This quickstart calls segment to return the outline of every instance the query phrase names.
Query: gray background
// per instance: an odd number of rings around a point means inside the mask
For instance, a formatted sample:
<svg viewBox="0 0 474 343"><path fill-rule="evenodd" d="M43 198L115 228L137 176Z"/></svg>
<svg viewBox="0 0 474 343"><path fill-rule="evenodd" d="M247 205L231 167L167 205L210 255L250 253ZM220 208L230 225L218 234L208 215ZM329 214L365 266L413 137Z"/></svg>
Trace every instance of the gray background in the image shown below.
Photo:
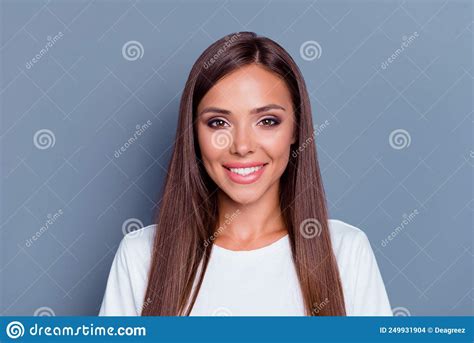
<svg viewBox="0 0 474 343"><path fill-rule="evenodd" d="M340 219L365 230L374 249L395 314L428 315L472 315L473 286L472 273L473 210L472 175L474 156L472 140L472 67L473 25L471 1L304 1L200 2L100 1L2 1L1 76L1 257L1 315L97 315L109 269L118 244L123 235L123 224L132 217L149 226L157 206L176 127L179 99L188 73L197 56L216 39L235 31L250 30L278 41L288 50L303 71L311 96L315 126L328 122L316 139L332 218ZM142 43L144 55L133 62L124 58L121 47L132 39ZM318 41L322 51L320 57L307 62L299 52L306 41ZM402 149L392 148L388 136L399 128L407 131L411 142ZM117 159L113 154L149 119L153 124ZM46 150L34 143L35 132L48 128L55 141ZM419 213L386 247L380 243L416 209ZM25 65L60 31L62 36L29 70ZM26 243L59 209L64 213L29 247ZM380 66L416 31L419 36L384 69Z"/></svg>

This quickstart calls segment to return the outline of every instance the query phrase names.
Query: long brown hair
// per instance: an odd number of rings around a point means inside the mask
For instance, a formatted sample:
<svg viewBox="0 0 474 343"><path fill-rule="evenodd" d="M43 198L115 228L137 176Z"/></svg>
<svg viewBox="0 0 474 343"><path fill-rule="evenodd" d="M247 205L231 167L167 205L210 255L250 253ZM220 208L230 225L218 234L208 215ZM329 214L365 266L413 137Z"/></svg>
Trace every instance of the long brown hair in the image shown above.
<svg viewBox="0 0 474 343"><path fill-rule="evenodd" d="M156 214L156 230L147 288L141 315L176 316L189 315L193 307L207 267L213 245L205 243L215 234L218 217L217 194L218 188L205 171L202 161L195 128L196 110L201 99L218 80L240 67L255 63L274 73L285 81L292 97L297 133L288 165L280 180L280 205L284 221L287 227L293 259L300 285L306 315L327 315L332 316L345 315L344 298L338 269L330 240L327 205L313 137L313 128L310 104L304 80L299 69L293 59L280 45L268 38L259 36L252 32L238 32L222 38L211 45L203 52L193 66L185 86L181 99L177 129L172 156L170 161L159 208Z"/></svg>

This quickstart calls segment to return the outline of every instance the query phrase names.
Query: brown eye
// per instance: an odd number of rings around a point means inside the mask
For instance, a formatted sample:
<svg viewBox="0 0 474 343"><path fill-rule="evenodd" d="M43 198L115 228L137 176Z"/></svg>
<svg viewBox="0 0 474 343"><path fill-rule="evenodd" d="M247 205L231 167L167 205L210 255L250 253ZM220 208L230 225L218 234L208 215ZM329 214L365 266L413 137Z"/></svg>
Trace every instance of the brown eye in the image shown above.
<svg viewBox="0 0 474 343"><path fill-rule="evenodd" d="M275 119L271 118L267 118L263 119L260 123L262 123L264 127L265 126L275 126L281 123Z"/></svg>
<svg viewBox="0 0 474 343"><path fill-rule="evenodd" d="M216 119L208 122L208 126L212 128L221 128L225 126L225 124L227 124L224 120L220 119Z"/></svg>

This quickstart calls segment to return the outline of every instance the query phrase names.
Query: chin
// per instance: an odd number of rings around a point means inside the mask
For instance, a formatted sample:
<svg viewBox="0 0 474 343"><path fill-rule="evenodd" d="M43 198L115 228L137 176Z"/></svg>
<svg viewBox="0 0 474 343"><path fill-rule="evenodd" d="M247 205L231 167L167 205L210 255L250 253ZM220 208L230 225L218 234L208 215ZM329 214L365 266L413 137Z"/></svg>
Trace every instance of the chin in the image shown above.
<svg viewBox="0 0 474 343"><path fill-rule="evenodd" d="M260 199L262 195L260 191L250 190L238 190L233 189L229 190L223 190L227 195L227 196L235 202L240 204L245 205L255 202L259 199Z"/></svg>

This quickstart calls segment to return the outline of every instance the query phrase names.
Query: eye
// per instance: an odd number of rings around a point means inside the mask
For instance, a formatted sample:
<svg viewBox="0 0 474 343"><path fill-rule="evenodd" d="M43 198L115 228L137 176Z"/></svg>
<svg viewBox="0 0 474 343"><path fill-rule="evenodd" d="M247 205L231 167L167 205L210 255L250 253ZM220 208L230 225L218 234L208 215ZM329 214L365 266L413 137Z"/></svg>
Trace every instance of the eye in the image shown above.
<svg viewBox="0 0 474 343"><path fill-rule="evenodd" d="M280 121L276 120L278 119L270 118L266 118L259 122L263 124L263 126L276 126L280 124Z"/></svg>
<svg viewBox="0 0 474 343"><path fill-rule="evenodd" d="M220 128L224 127L227 123L223 120L221 119L213 119L207 123L208 126L212 128Z"/></svg>

